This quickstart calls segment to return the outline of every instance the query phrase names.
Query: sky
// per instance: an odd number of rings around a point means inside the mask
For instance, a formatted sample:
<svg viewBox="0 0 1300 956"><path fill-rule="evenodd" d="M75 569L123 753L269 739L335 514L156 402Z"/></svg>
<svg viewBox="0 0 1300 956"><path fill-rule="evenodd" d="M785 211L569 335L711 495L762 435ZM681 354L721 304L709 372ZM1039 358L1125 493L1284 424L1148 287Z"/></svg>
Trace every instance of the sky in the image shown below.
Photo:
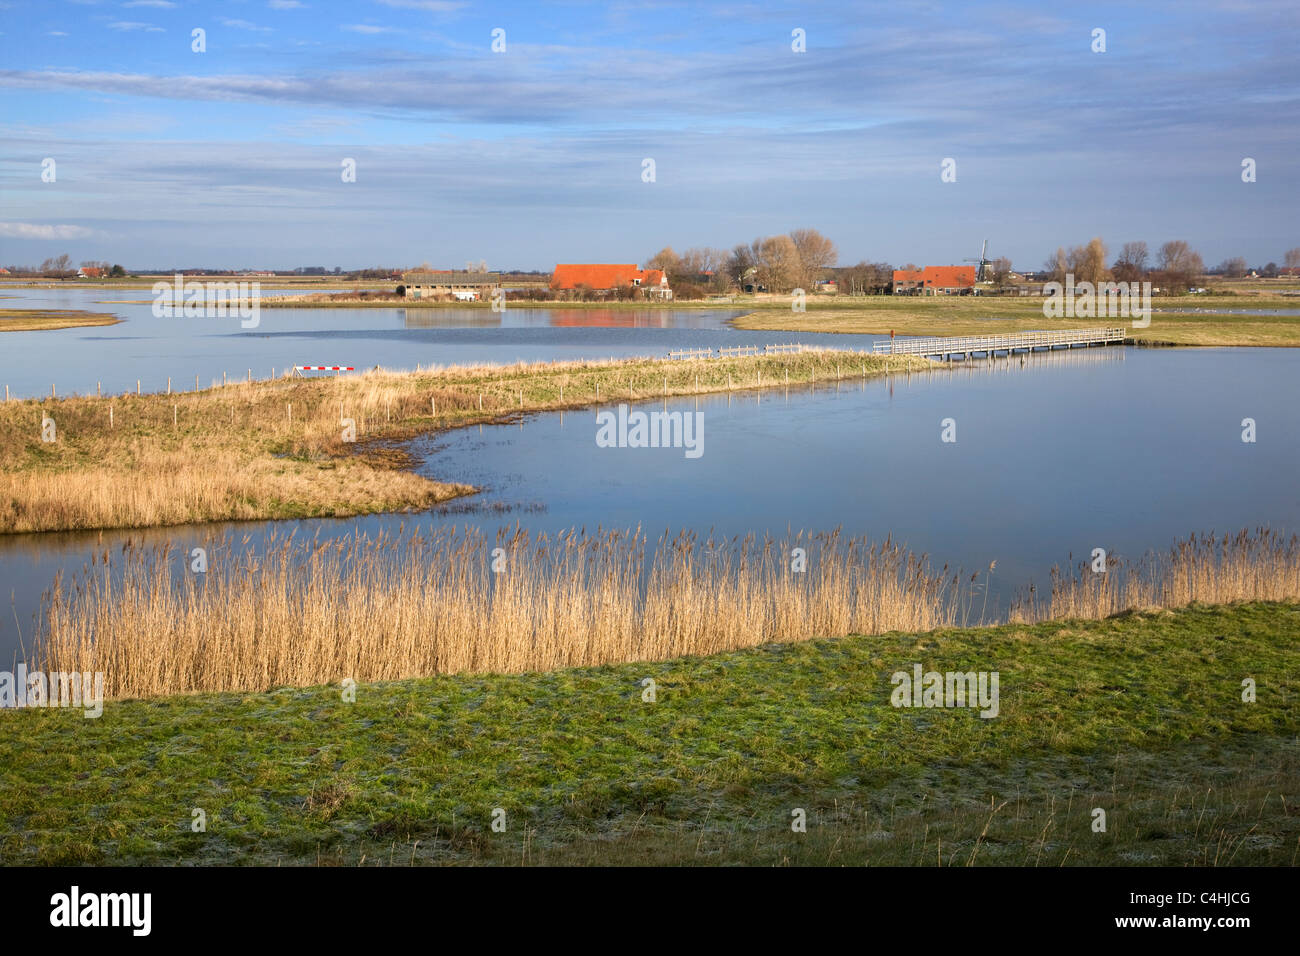
<svg viewBox="0 0 1300 956"><path fill-rule="evenodd" d="M1261 266L1300 244L1300 4L1292 0L1089 3L861 3L627 2L481 3L452 0L101 0L0 0L0 265L29 265L62 253L132 267L280 268L487 264L490 269L550 269L558 262L637 262L663 247L728 246L796 228L817 228L837 244L840 263L957 264L987 248L1023 269L1038 269L1055 249L1102 237L1114 255L1124 241L1187 239L1210 266L1235 255ZM955 160L955 181L943 182L943 160ZM1255 160L1255 182L1242 182L1246 158Z"/></svg>

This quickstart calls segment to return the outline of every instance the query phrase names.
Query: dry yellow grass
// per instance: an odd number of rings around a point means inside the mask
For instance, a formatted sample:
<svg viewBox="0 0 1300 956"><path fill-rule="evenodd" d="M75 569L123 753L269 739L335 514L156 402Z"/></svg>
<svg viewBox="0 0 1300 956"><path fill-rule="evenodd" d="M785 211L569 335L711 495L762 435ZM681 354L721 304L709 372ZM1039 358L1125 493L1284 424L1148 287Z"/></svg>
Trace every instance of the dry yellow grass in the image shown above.
<svg viewBox="0 0 1300 956"><path fill-rule="evenodd" d="M374 681L464 671L520 672L718 652L767 642L893 630L927 630L957 622L957 582L889 542L876 547L832 534L786 541L701 542L691 533L660 540L651 560L640 532L532 538L521 530L490 539L478 532L441 529L426 535L271 544L263 553L211 543L207 573L188 570L189 556L162 548L102 554L67 593L57 582L45 609L36 655L46 669L102 671L110 697L137 697L197 691L258 691L279 685L310 685L343 680ZM791 547L807 550L807 571L792 571Z"/></svg>
<svg viewBox="0 0 1300 956"><path fill-rule="evenodd" d="M187 553L133 547L99 555L70 588L57 581L46 601L35 653L44 671L103 671L108 695L121 698L203 691L260 691L280 685L307 686L344 680L375 681L457 672L520 672L708 654L767 643L893 631L919 632L969 623L981 614L961 578L887 542L876 546L832 533L785 540L701 541L691 533L660 539L651 559L640 532L531 537L518 529L489 538L473 530L439 529L427 535L271 543L262 553L217 539L208 545L208 570L194 574ZM1195 602L1274 601L1300 598L1300 542L1262 530L1217 540L1195 538L1140 566L1058 580L1047 609L1019 608L1015 618L1098 618L1131 608L1176 607ZM806 571L797 572L791 564L791 548L806 549Z"/></svg>
<svg viewBox="0 0 1300 956"><path fill-rule="evenodd" d="M0 331L24 331L47 330L87 326L103 326L116 324L122 320L113 314L74 310L46 309L0 309Z"/></svg>
<svg viewBox="0 0 1300 956"><path fill-rule="evenodd" d="M500 419L522 412L781 384L789 384L934 367L923 359L820 350L783 355L686 361L634 360L451 367L419 372L383 372L313 379L289 378L216 386L196 392L28 400L0 403L0 533L159 526L210 521L352 515L417 509L474 490L467 485L429 480L411 472L412 458L395 443L429 431ZM44 419L53 422L55 442L41 440ZM345 441L345 418L355 423L355 442Z"/></svg>
<svg viewBox="0 0 1300 956"><path fill-rule="evenodd" d="M1053 569L1051 593L1046 611L1023 610L1021 616L1039 619L1103 618L1129 609L1182 607L1193 603L1223 604L1241 601L1285 601L1300 598L1300 538L1286 538L1269 529L1261 528L1221 537L1195 536L1179 543L1166 554L1150 556L1131 566L1108 558L1106 572L1096 572L1089 560L1066 572Z"/></svg>

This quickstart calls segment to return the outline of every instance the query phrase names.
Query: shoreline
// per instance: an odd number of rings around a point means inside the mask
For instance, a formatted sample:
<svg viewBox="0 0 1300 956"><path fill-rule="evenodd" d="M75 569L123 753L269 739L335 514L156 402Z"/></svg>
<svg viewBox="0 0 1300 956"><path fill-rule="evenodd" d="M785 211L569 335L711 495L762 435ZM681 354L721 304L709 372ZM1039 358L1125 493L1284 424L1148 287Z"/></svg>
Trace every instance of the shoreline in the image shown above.
<svg viewBox="0 0 1300 956"><path fill-rule="evenodd" d="M361 516L417 510L476 492L472 486L420 477L406 442L457 427L508 422L519 414L614 406L623 402L804 385L820 381L942 369L944 365L911 356L874 356L846 350L809 349L793 353L695 359L627 359L520 364L512 366L449 366L433 370L364 372L354 376L313 379L285 376L185 392L15 399L0 405L0 502L0 534L133 529L230 521ZM31 422L36 412L56 422L58 441L45 444Z"/></svg>

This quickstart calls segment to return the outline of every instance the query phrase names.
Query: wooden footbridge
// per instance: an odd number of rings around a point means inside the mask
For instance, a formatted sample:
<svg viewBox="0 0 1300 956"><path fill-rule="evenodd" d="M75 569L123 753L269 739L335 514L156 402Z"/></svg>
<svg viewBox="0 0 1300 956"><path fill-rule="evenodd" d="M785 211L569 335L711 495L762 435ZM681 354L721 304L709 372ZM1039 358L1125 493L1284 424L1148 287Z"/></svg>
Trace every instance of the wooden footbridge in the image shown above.
<svg viewBox="0 0 1300 956"><path fill-rule="evenodd" d="M1031 352L1040 349L1074 348L1122 344L1127 336L1125 328L1093 328L1089 329L1045 330L992 335L884 340L873 342L873 354L936 356L945 359L960 356L968 359L979 353L991 357L1000 351L1009 355L1017 351Z"/></svg>

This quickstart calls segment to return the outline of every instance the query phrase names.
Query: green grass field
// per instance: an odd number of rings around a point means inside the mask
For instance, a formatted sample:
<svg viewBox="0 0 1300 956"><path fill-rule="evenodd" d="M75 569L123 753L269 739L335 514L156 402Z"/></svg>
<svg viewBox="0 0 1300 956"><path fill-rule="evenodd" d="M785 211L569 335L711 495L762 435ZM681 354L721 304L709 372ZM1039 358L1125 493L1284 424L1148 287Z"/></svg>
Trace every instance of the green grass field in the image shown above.
<svg viewBox="0 0 1300 956"><path fill-rule="evenodd" d="M768 304L732 322L733 327L752 330L860 334L887 336L892 329L899 335L979 335L1043 329L1124 326L1133 339L1149 343L1206 346L1300 346L1300 315L1259 314L1260 310L1288 310L1300 313L1300 297L1275 295L1233 296L1198 295L1153 299L1149 326L1137 329L1128 318L1044 318L1041 297L938 296L934 297L885 296L808 300L806 312L793 312L788 304ZM1199 309L1232 310L1237 314L1206 314Z"/></svg>
<svg viewBox="0 0 1300 956"><path fill-rule="evenodd" d="M1121 616L1113 619L776 645L708 657L513 676L458 676L359 686L349 703L338 686L107 703L99 720L68 710L0 711L0 864L213 863L787 864L1292 865L1300 858L1300 605L1256 604ZM987 721L968 709L892 708L890 674L915 663L934 670L998 670L1001 713ZM1242 702L1244 678L1257 682L1257 703ZM791 830L796 808L806 811L806 833ZM657 683L654 703L642 700L647 676ZM504 833L491 829L494 809L504 810ZM1092 830L1097 808L1106 812L1106 832ZM206 830L193 831L194 810L204 811Z"/></svg>

